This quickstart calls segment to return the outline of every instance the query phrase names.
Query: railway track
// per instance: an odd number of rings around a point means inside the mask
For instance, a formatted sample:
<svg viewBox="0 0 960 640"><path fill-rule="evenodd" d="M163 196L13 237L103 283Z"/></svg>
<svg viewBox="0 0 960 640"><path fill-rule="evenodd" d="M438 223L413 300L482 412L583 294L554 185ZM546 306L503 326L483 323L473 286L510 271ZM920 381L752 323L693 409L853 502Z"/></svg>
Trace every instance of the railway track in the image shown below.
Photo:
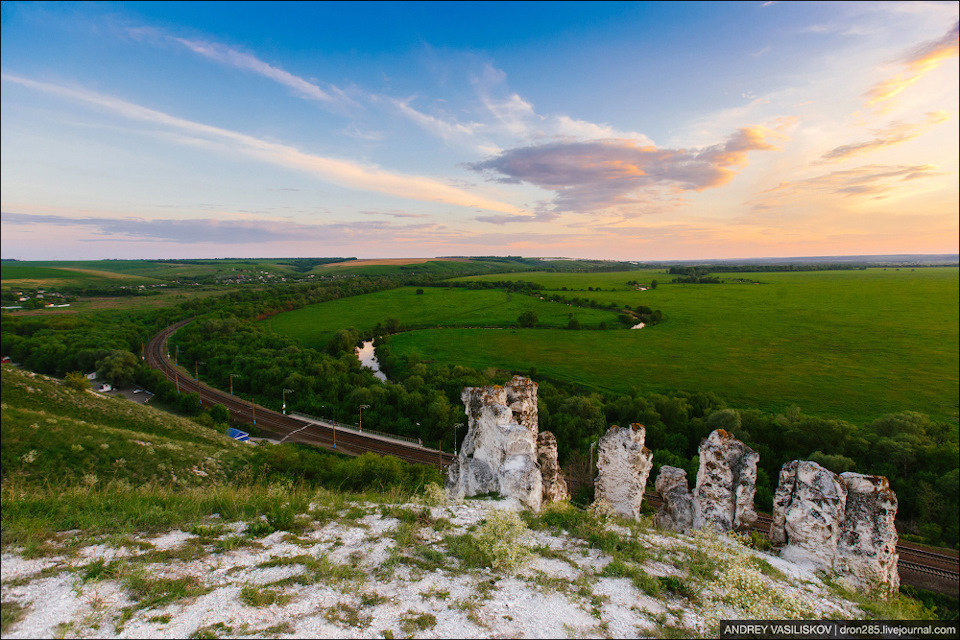
<svg viewBox="0 0 960 640"><path fill-rule="evenodd" d="M255 424L259 429L273 433L283 441L309 444L351 455L358 455L368 452L394 456L409 462L432 465L442 470L454 460L454 456L450 453L399 440L393 441L382 436L358 433L352 430L339 429L332 423L304 419L278 413L201 383L170 361L165 344L174 332L189 322L188 320L167 327L149 341L145 355L147 363L160 371L175 384L180 392L198 392L202 404L222 404L229 410L233 419L239 422ZM902 583L957 596L960 581L960 561L957 556L907 543L901 543L896 547L899 557L898 566ZM759 514L753 529L768 537L772 519L768 514ZM647 493L644 498L651 506L659 507L662 501L658 495Z"/></svg>
<svg viewBox="0 0 960 640"><path fill-rule="evenodd" d="M304 419L282 414L201 383L184 370L170 361L166 346L167 338L189 321L184 321L166 328L151 339L147 346L145 355L147 363L160 371L175 385L180 393L198 393L202 405L223 404L230 412L232 418L238 422L253 424L261 430L272 433L285 442L304 443L352 455L368 452L394 456L409 462L432 465L442 469L453 461L454 455L439 450L397 440L393 441L378 435L368 435L337 427L332 423Z"/></svg>

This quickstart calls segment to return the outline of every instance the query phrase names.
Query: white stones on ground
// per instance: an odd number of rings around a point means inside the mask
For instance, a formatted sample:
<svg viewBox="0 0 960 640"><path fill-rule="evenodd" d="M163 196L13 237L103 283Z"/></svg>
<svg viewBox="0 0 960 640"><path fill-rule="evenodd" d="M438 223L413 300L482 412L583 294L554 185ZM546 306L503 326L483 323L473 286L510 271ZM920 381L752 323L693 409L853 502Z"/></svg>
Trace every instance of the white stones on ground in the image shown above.
<svg viewBox="0 0 960 640"><path fill-rule="evenodd" d="M600 440L598 448L598 476L596 480L596 499L606 501L620 515L639 520L641 503L647 479L652 466L652 452L644 446L645 430L642 425L635 423L628 428L620 428L614 424Z"/></svg>
<svg viewBox="0 0 960 640"><path fill-rule="evenodd" d="M656 479L655 487L663 502L658 512L654 518L654 525L663 528L679 532L689 532L693 525L693 498L688 489L688 483L685 470L675 467L664 465L660 470Z"/></svg>
<svg viewBox="0 0 960 640"><path fill-rule="evenodd" d="M770 536L772 543L784 546L780 555L789 561L825 570L832 570L842 527L847 499L847 489L841 477L814 462L794 460L785 464L781 469L778 487L774 498Z"/></svg>
<svg viewBox="0 0 960 640"><path fill-rule="evenodd" d="M449 467L446 488L454 499L497 491L503 497L516 499L525 507L538 511L542 501L542 479L538 462L536 393L537 385L528 379L517 376L506 386L466 387L461 395L468 418L468 429L458 457Z"/></svg>
<svg viewBox="0 0 960 640"><path fill-rule="evenodd" d="M882 588L896 593L900 582L897 566L898 558L896 551L898 536L895 526L895 518L898 507L898 502L895 492L891 490L886 477L847 472L840 475L847 489L845 515L837 547L835 568L857 587L865 589Z"/></svg>
<svg viewBox="0 0 960 640"><path fill-rule="evenodd" d="M694 495L694 528L699 529L710 527L720 531L749 529L758 518L754 508L755 485L759 455L727 431L719 429L711 433L699 446L700 463Z"/></svg>
<svg viewBox="0 0 960 640"><path fill-rule="evenodd" d="M558 502L570 499L568 487L558 463L557 442L554 434L548 431L538 433L538 460L541 472L543 487L543 502Z"/></svg>

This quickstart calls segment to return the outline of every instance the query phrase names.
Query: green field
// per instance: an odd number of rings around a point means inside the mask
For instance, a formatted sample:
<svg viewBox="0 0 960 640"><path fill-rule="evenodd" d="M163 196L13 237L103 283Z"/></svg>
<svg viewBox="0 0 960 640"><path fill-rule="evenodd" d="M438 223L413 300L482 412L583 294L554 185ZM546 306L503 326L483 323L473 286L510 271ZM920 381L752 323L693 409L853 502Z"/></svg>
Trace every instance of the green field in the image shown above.
<svg viewBox="0 0 960 640"><path fill-rule="evenodd" d="M465 326L482 327L507 327L515 325L520 314L531 309L538 317L540 326L559 328L567 326L571 313L585 326L597 326L602 321L611 326L617 325L616 312L571 307L518 294L509 294L501 290L471 290L452 288L423 288L423 295L416 295L416 288L404 287L310 306L277 315L262 322L277 333L295 337L306 346L322 349L337 330L351 327L363 331L371 330L389 318L398 319L404 328Z"/></svg>
<svg viewBox="0 0 960 640"><path fill-rule="evenodd" d="M541 375L599 390L626 392L634 388L655 393L672 390L713 391L735 406L780 411L793 404L808 413L865 422L892 411L917 410L938 419L957 418L958 392L958 270L954 268L928 268L915 270L818 271L787 273L720 274L726 279L744 278L762 284L682 285L666 284L673 276L654 271L595 274L523 273L519 277L557 290L567 286L566 295L662 309L665 318L663 324L637 331L587 331L446 329L415 331L394 336L390 341L396 353L418 352L424 359L479 368L494 366L522 373L535 366ZM637 291L625 284L629 280L648 281L655 278L661 283L657 290ZM338 325L338 308L324 306L332 316L325 319L326 327ZM356 317L343 318L347 324L356 323ZM486 292L464 291L467 296Z"/></svg>

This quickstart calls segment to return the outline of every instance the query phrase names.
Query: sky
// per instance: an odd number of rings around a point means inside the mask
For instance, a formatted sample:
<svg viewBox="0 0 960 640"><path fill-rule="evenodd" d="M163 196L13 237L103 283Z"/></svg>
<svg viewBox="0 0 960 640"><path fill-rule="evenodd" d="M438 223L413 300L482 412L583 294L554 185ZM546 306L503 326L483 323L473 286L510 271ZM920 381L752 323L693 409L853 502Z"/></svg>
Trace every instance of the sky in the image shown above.
<svg viewBox="0 0 960 640"><path fill-rule="evenodd" d="M512 255L645 261L958 252L960 81L957 2L614 2L350 3L218 2L4 3L0 12L0 125L0 247L3 259L48 260L333 256L365 258Z"/></svg>

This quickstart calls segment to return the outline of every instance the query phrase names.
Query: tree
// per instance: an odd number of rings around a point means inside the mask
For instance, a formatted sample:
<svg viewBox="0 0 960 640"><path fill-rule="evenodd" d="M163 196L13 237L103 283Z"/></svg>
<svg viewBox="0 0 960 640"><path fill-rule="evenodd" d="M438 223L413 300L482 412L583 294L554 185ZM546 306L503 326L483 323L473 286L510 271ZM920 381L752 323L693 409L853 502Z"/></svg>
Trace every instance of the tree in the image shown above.
<svg viewBox="0 0 960 640"><path fill-rule="evenodd" d="M97 374L113 386L120 386L128 384L132 382L139 363L137 357L129 351L115 350L98 362Z"/></svg>
<svg viewBox="0 0 960 640"><path fill-rule="evenodd" d="M416 290L416 295L422 295L424 294L424 290L419 288L417 289Z"/></svg>
<svg viewBox="0 0 960 640"><path fill-rule="evenodd" d="M531 310L527 310L520 315L518 319L518 323L520 327L531 328L537 325L539 319L535 313Z"/></svg>
<svg viewBox="0 0 960 640"><path fill-rule="evenodd" d="M569 323L568 321L567 329L573 330L577 330L581 329L581 325L579 321L575 318L570 318Z"/></svg>
<svg viewBox="0 0 960 640"><path fill-rule="evenodd" d="M82 391L90 388L91 386L90 382L81 371L74 371L66 374L65 381L66 385L70 388L78 391Z"/></svg>
<svg viewBox="0 0 960 640"><path fill-rule="evenodd" d="M652 279L654 280L651 280L651 289L656 289L658 285L658 281L656 279Z"/></svg>
<svg viewBox="0 0 960 640"><path fill-rule="evenodd" d="M217 404L210 409L209 412L210 416L216 424L230 424L230 412L223 404Z"/></svg>

